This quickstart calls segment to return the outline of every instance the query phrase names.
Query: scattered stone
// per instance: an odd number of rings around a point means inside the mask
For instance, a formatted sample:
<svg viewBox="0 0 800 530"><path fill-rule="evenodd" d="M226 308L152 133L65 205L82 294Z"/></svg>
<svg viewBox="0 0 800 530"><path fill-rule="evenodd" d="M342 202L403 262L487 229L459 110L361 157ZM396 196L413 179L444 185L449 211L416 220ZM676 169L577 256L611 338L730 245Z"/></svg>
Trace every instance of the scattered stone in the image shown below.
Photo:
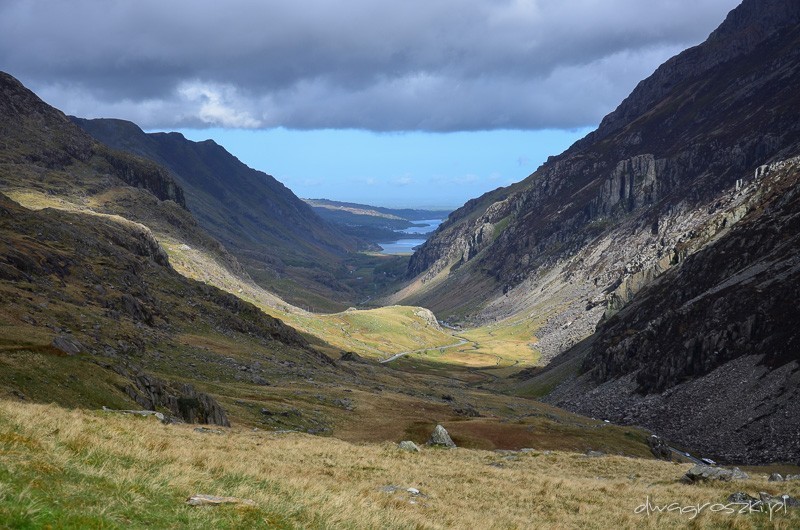
<svg viewBox="0 0 800 530"><path fill-rule="evenodd" d="M219 434L224 434L224 431L223 431L219 429L212 429L204 427L197 427L193 430L196 432L202 433Z"/></svg>
<svg viewBox="0 0 800 530"><path fill-rule="evenodd" d="M605 456L605 454L599 451L597 451L591 450L587 452L585 456L593 458L601 457Z"/></svg>
<svg viewBox="0 0 800 530"><path fill-rule="evenodd" d="M354 411L355 407L351 399L345 398L335 399L333 402L334 405L349 411Z"/></svg>
<svg viewBox="0 0 800 530"><path fill-rule="evenodd" d="M769 476L768 481L771 482L783 482L784 478L781 474L777 473L773 473Z"/></svg>
<svg viewBox="0 0 800 530"><path fill-rule="evenodd" d="M704 481L721 481L744 480L750 478L747 474L741 471L738 467L731 470L723 468L697 464L687 471L682 480L687 483L694 483Z"/></svg>
<svg viewBox="0 0 800 530"><path fill-rule="evenodd" d="M73 356L78 354L83 351L83 347L77 340L63 336L56 336L51 343L52 347L64 353L69 356Z"/></svg>
<svg viewBox="0 0 800 530"><path fill-rule="evenodd" d="M420 448L412 441L407 440L399 442L399 449L404 451L417 453L421 452Z"/></svg>
<svg viewBox="0 0 800 530"><path fill-rule="evenodd" d="M109 412L125 414L137 415L145 417L148 416L153 416L163 423L168 423L169 421L163 413L155 411L147 410L117 410L108 408L103 406L102 410L105 412Z"/></svg>
<svg viewBox="0 0 800 530"><path fill-rule="evenodd" d="M800 474L788 474L784 477L784 481L791 481L800 480Z"/></svg>
<svg viewBox="0 0 800 530"><path fill-rule="evenodd" d="M789 508L795 508L800 507L800 501L786 494L779 495L773 496L765 492L759 492L759 497L762 503L769 505L781 504Z"/></svg>
<svg viewBox="0 0 800 530"><path fill-rule="evenodd" d="M428 442L427 441L428 445L441 446L449 448L456 448L456 444L454 443L446 429L441 425L437 425L434 430Z"/></svg>
<svg viewBox="0 0 800 530"><path fill-rule="evenodd" d="M453 408L454 413L458 415L469 417L480 417L480 413L473 405L469 404L465 404L464 406L460 407Z"/></svg>
<svg viewBox="0 0 800 530"><path fill-rule="evenodd" d="M671 461L673 456L673 452L663 439L655 435L651 435L648 439L648 444L653 455L657 458L662 460Z"/></svg>
<svg viewBox="0 0 800 530"><path fill-rule="evenodd" d="M747 503L751 504L759 501L759 499L755 498L744 492L737 492L732 494L727 498L727 502L732 503L738 503L743 504Z"/></svg>
<svg viewBox="0 0 800 530"><path fill-rule="evenodd" d="M186 504L193 506L217 506L225 504L241 505L246 506L256 506L256 502L250 499L245 499L233 497L223 497L201 494L196 494L191 496L186 500Z"/></svg>
<svg viewBox="0 0 800 530"><path fill-rule="evenodd" d="M253 375L251 379L252 383L256 385L263 386L270 386L270 384L267 380L262 377L258 375Z"/></svg>
<svg viewBox="0 0 800 530"><path fill-rule="evenodd" d="M364 358L353 352L344 352L340 357L340 361L350 362L363 363L368 363Z"/></svg>
<svg viewBox="0 0 800 530"><path fill-rule="evenodd" d="M408 487L406 491L410 494L414 496L420 495L420 490L417 489L412 487Z"/></svg>
<svg viewBox="0 0 800 530"><path fill-rule="evenodd" d="M386 485L382 487L381 486L380 490L385 493L389 493L392 494L401 489L399 486L393 485Z"/></svg>

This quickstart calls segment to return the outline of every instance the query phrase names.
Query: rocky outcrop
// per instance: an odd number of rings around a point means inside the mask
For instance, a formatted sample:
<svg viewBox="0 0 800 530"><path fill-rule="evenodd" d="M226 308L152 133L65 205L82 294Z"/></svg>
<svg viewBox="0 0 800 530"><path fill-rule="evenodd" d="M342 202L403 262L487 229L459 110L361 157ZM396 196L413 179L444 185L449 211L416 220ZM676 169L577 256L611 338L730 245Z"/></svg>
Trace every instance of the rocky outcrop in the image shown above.
<svg viewBox="0 0 800 530"><path fill-rule="evenodd" d="M210 424L224 426L230 426L227 416L223 408L209 395L198 391L191 385L186 383L166 382L136 369L128 369L117 365L114 370L132 382L123 389L125 393L138 404L148 410L167 409L176 418L189 423Z"/></svg>
<svg viewBox="0 0 800 530"><path fill-rule="evenodd" d="M95 146L96 151L109 166L109 172L131 186L146 189L161 200L171 200L185 208L186 204L184 191L163 168L138 158L127 155L123 153L110 150L102 146Z"/></svg>

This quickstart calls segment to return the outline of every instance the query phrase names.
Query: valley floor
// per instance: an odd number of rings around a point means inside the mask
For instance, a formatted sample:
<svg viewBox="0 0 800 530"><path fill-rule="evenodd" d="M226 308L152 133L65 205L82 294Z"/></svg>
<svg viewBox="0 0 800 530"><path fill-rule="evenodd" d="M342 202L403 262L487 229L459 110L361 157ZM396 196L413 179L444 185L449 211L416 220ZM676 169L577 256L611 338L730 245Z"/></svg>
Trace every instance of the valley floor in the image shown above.
<svg viewBox="0 0 800 530"><path fill-rule="evenodd" d="M354 443L296 433L279 433L247 428L222 429L160 424L157 419L0 400L0 522L7 528L140 528L144 527L239 528L602 528L797 528L800 522L799 510L741 514L715 513L708 507L696 516L691 507L708 503L727 504L726 497L735 492L800 495L800 482L775 483L751 469L751 480L688 486L678 481L690 465L616 456L596 456L556 451L497 452L461 449L451 450L424 448L421 453L402 452L392 443ZM195 493L252 499L254 506L192 507L184 501ZM676 503L687 511L650 514L642 506L649 500L652 506Z"/></svg>

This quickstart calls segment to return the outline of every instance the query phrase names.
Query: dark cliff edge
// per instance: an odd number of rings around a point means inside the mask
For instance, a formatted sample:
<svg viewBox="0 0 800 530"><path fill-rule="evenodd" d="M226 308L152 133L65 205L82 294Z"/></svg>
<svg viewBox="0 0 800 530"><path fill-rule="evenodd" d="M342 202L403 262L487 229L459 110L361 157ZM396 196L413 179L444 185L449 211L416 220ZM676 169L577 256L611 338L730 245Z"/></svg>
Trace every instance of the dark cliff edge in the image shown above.
<svg viewBox="0 0 800 530"><path fill-rule="evenodd" d="M697 448L721 461L756 463L800 461L800 417L793 412L800 397L800 337L795 306L800 295L800 157L762 168L755 183L763 196L747 205L748 213L726 233L647 286L623 309L603 323L592 337L562 355L566 359L579 359L580 374L567 379L546 397L546 401L586 414L629 424L645 425L679 444ZM556 368L557 364L522 385L530 386Z"/></svg>

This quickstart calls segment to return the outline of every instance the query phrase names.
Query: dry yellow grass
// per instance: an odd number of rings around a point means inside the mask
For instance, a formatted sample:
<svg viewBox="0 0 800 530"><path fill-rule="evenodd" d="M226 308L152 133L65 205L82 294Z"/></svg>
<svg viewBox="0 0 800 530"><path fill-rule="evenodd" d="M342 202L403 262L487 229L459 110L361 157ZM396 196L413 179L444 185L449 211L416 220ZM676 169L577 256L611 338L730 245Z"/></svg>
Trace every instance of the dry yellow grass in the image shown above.
<svg viewBox="0 0 800 530"><path fill-rule="evenodd" d="M798 511L774 514L771 522L766 514L735 515L705 511L698 515L671 513L649 516L633 512L648 498L659 505L674 502L683 506L722 502L734 491L788 493L798 496L800 483L774 484L762 477L736 484L685 485L676 481L689 466L621 457L589 458L579 454L555 452L505 454L485 451L424 449L420 455L401 452L392 444L353 444L329 438L246 430L226 430L221 434L194 431L192 426L164 425L149 419L0 401L0 515L17 527L114 527L445 528L753 528L798 528ZM183 502L193 492L254 499L256 508L193 508ZM422 493L415 497L405 489L415 487ZM385 486L399 486L393 494L383 490Z"/></svg>

